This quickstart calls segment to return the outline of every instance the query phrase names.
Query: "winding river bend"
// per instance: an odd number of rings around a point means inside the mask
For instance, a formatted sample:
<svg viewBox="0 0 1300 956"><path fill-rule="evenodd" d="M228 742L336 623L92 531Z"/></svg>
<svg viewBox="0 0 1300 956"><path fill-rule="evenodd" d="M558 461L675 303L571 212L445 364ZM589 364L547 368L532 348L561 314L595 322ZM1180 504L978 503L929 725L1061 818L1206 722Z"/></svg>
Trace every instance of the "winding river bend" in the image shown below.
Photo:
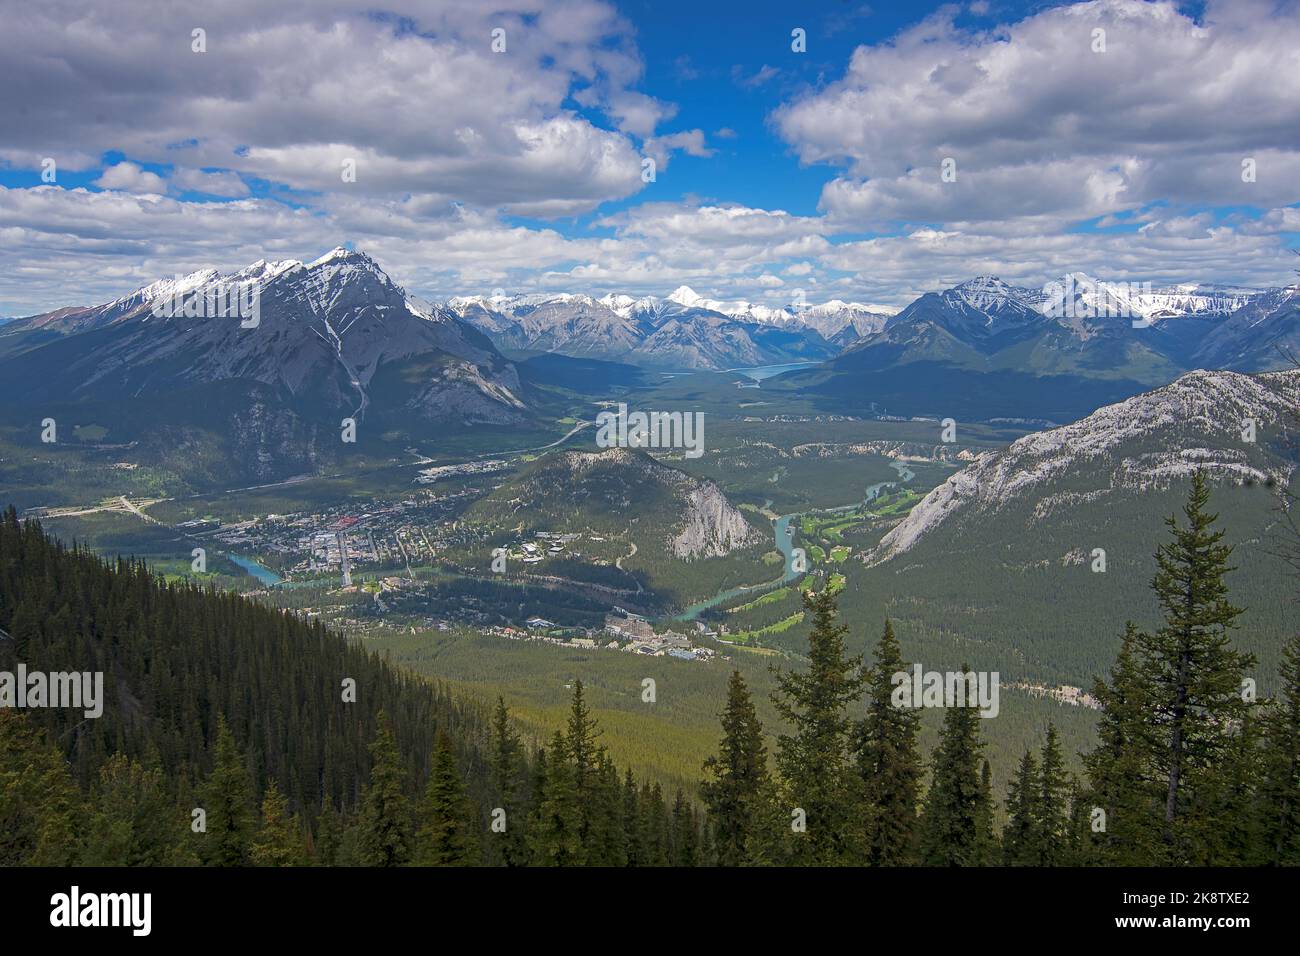
<svg viewBox="0 0 1300 956"><path fill-rule="evenodd" d="M758 595L783 586L803 576L804 572L797 572L792 569L793 533L791 523L805 515L832 514L850 511L874 501L884 490L896 488L911 481L916 475L903 461L895 461L890 464L898 473L899 477L897 481L880 482L867 487L862 501L828 508L816 509L780 516L774 524L775 546L782 556L785 570L782 576L772 581L753 585L732 587L719 592L711 597L690 605L681 613L673 617L674 621L693 621L704 611L745 595Z"/></svg>

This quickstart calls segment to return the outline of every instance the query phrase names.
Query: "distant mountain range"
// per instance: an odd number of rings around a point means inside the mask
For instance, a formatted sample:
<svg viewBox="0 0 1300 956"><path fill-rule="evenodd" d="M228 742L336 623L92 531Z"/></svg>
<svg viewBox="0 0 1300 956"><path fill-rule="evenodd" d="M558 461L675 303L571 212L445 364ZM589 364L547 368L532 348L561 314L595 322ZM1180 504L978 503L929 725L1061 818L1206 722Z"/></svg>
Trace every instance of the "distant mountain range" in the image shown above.
<svg viewBox="0 0 1300 956"><path fill-rule="evenodd" d="M489 336L499 348L512 352L547 352L673 369L719 369L824 360L838 353L843 346L883 328L889 314L861 304L833 301L819 306L771 308L744 302L726 303L702 298L684 285L665 298L609 294L599 298L578 294L453 297L446 306Z"/></svg>
<svg viewBox="0 0 1300 956"><path fill-rule="evenodd" d="M442 306L410 297L366 254L337 248L314 262L260 261L231 274L208 270L151 284L105 304L64 308L0 325L0 400L12 407L112 407L116 422L112 441L135 441L199 459L219 458L241 476L268 477L314 469L338 452L338 430L345 415L395 434L421 428L535 424L535 388L572 374L537 362L585 363L594 381L613 363L661 369L719 369L804 362L810 367L763 381L764 390L786 393L838 413L1067 422L1200 367L1246 371L1283 367L1300 348L1300 287L1262 290L1190 285L1159 289L1103 285L1077 273L1043 289L1027 289L984 276L919 298L899 312L843 301L779 308L707 299L683 286L668 296L549 294L454 298ZM257 322L210 312L223 291L256 290Z"/></svg>
<svg viewBox="0 0 1300 956"><path fill-rule="evenodd" d="M447 308L486 334L506 354L548 353L626 363L649 368L714 369L807 362L817 367L789 373L770 387L794 389L839 412L952 415L971 419L1014 417L1064 422L1199 367L1254 371L1282 367L1300 340L1297 288L1255 289L1193 283L1166 287L1107 283L1077 272L1039 289L1013 286L993 276L981 276L944 291L924 294L901 311L838 300L818 305L766 306L709 299L684 286L665 297L610 294L600 297L569 293L459 297L448 301Z"/></svg>
<svg viewBox="0 0 1300 956"><path fill-rule="evenodd" d="M1014 287L994 277L979 277L944 291L923 295L885 323L883 329L858 341L820 367L783 375L777 382L836 408L910 415L934 415L969 420L1006 416L1068 422L1104 404L1171 381L1185 371L1200 368L1258 371L1285 367L1300 342L1300 288L1248 290L1193 286L1149 290L1107 285L1077 274L1042 289Z"/></svg>

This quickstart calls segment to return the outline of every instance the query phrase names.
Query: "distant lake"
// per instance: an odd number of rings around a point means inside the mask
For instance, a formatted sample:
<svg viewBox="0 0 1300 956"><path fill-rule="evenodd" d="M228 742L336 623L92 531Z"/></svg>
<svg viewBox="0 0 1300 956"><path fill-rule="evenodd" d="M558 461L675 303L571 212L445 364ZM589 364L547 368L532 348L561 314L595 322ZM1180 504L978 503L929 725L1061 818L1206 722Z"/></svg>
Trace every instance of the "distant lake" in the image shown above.
<svg viewBox="0 0 1300 956"><path fill-rule="evenodd" d="M726 371L730 373L738 373L757 381L772 377L793 370L810 367L819 364L815 362L801 362L797 363L730 369Z"/></svg>

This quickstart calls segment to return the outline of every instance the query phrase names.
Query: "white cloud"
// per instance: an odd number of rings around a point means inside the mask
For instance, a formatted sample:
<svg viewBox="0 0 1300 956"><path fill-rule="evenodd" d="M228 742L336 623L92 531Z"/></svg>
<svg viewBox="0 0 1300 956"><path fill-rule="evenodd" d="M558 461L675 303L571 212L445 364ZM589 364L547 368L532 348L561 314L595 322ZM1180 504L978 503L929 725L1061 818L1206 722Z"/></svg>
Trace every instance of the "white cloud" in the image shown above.
<svg viewBox="0 0 1300 956"><path fill-rule="evenodd" d="M843 78L781 107L772 116L776 127L804 162L844 166L845 176L827 185L821 203L830 216L852 221L889 217L917 220L985 219L1050 213L1081 218L1163 200L1216 204L1283 205L1300 201L1300 19L1294 6L1251 2L1210 3L1201 26L1169 2L1098 0L1048 9L992 31L967 31L954 25L957 8L946 8L886 44L856 49ZM1256 156L1262 171L1254 183L1243 182L1241 161ZM959 173L955 184L940 180L940 163L952 157ZM1094 52L1094 30L1105 30L1105 52Z"/></svg>
<svg viewBox="0 0 1300 956"><path fill-rule="evenodd" d="M209 195L230 198L244 197L250 194L249 188L237 174L227 171L206 172L201 170L181 168L173 172L170 180L173 187L180 190L197 192Z"/></svg>
<svg viewBox="0 0 1300 956"><path fill-rule="evenodd" d="M166 184L164 179L158 175L143 169L135 163L121 162L106 169L95 181L95 185L104 189L117 190L145 194L160 194L166 192Z"/></svg>
<svg viewBox="0 0 1300 956"><path fill-rule="evenodd" d="M627 22L602 0L504 0L489 7L450 0L387 0L383 15L368 15L346 0L284 0L270 5L243 0L205 6L200 17L180 4L119 0L110 6L90 7L75 0L48 0L7 21L0 35L0 87L24 93L0 98L0 156L41 152L69 166L88 154L120 151L131 161L223 170L267 178L296 190L338 190L342 157L362 157L368 166L351 191L379 197L415 192L491 207L554 205L565 216L642 189L638 153L628 133L645 138L676 108L631 89L644 71ZM565 106L574 94L615 118L621 129L604 130ZM110 186L134 189L159 186L120 171ZM206 29L206 53L191 51L191 30ZM506 30L506 52L492 52L491 30Z"/></svg>

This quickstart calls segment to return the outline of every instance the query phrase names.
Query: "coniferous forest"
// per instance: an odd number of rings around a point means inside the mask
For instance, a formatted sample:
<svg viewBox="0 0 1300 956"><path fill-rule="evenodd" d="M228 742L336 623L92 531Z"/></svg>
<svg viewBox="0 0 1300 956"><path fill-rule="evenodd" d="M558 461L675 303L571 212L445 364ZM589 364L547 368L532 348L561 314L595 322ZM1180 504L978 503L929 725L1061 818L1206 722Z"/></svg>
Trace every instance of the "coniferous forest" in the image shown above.
<svg viewBox="0 0 1300 956"><path fill-rule="evenodd" d="M850 657L832 591L803 594L812 625L806 666L779 672L774 702L782 723L771 746L744 678L734 672L720 710L719 742L694 792L668 792L612 762L579 681L574 683L567 726L543 742L524 739L502 700L486 711L430 681L410 676L318 624L232 594L159 580L141 561L109 561L54 540L10 507L0 522L0 668L104 673L103 712L94 719L72 708L0 708L0 865L205 866L1115 866L1294 865L1300 862L1300 637L1287 646L1276 700L1252 694L1251 657L1234 649L1234 624L1241 614L1225 584L1233 549L1216 527L1208 484L1198 473L1155 556L1159 619L1130 622L1114 662L1092 690L1102 707L1097 738L1074 776L1053 727L1021 759L1002 805L992 793L977 707L948 706L935 751L919 752L917 710L896 705L894 675L911 667L888 619L869 658Z"/></svg>

